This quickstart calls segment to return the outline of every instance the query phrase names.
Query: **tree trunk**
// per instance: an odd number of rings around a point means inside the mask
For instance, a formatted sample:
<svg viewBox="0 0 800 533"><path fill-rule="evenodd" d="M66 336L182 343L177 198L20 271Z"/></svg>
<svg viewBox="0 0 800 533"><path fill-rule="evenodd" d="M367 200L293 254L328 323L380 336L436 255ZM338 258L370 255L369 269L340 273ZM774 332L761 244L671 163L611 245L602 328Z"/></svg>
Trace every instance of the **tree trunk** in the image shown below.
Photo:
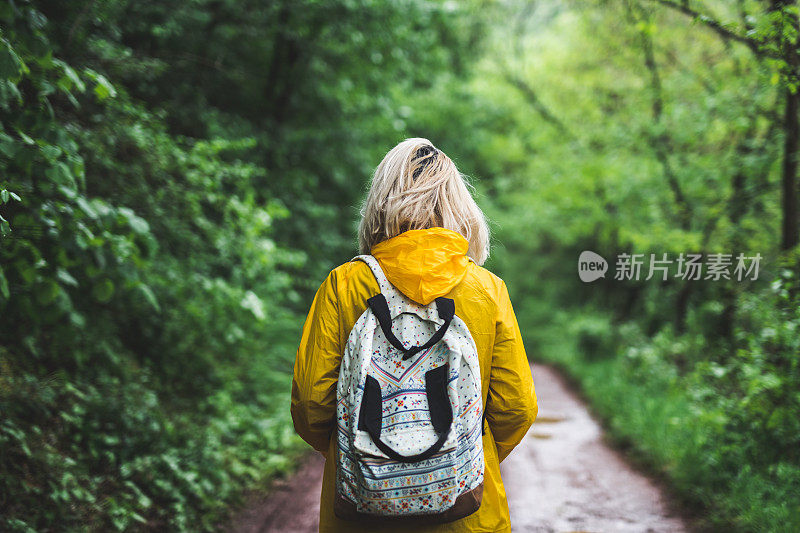
<svg viewBox="0 0 800 533"><path fill-rule="evenodd" d="M784 150L782 166L782 205L783 215L781 249L788 250L793 248L798 244L800 227L800 218L798 214L798 195L797 180L798 158L798 142L800 138L800 118L797 113L800 109L800 91L793 92L787 88L784 121Z"/></svg>
<svg viewBox="0 0 800 533"><path fill-rule="evenodd" d="M782 212L783 216L782 225L781 246L782 250L790 250L798 244L800 228L800 218L798 214L798 194L797 181L798 159L798 142L800 138L800 118L797 113L800 109L800 89L792 89L791 84L797 82L800 72L800 59L798 55L798 36L786 37L782 27L779 33L779 45L788 73L788 85L785 90L784 131L784 144L781 181L782 185ZM795 5L797 0L772 0L770 4L770 11L774 12L786 9ZM798 30L798 20L795 14L784 14L789 17L792 28Z"/></svg>

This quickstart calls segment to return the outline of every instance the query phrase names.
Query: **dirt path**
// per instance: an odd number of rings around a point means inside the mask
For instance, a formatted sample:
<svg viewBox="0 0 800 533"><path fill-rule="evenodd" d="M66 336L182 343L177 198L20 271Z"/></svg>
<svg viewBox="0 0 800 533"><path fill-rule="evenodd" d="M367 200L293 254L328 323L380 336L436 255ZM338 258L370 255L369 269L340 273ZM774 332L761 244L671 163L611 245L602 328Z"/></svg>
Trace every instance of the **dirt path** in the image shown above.
<svg viewBox="0 0 800 533"><path fill-rule="evenodd" d="M290 479L276 482L269 493L251 501L243 513L236 517L227 531L233 533L314 533L318 531L319 502L324 462L321 454L314 452L299 471Z"/></svg>
<svg viewBox="0 0 800 533"><path fill-rule="evenodd" d="M500 466L511 511L512 529L516 532L605 532L615 533L638 532L678 533L686 531L681 519L669 513L659 489L648 479L631 468L620 454L610 449L602 440L602 429L590 416L586 408L567 387L561 377L551 369L542 365L535 365L534 376L540 408L538 419L525 439ZM230 533L311 533L317 530L323 459L315 453L293 478L276 484L271 494L251 503L245 512L238 516L229 529Z"/></svg>
<svg viewBox="0 0 800 533"><path fill-rule="evenodd" d="M575 394L569 390L560 376L548 367L536 365L533 370L540 410L536 421L524 440L501 465L501 474L505 484L511 513L512 530L523 532L567 532L580 531L624 533L629 532L684 532L685 527L681 519L669 514L659 489L647 478L630 467L619 453L609 448L602 440L602 431Z"/></svg>

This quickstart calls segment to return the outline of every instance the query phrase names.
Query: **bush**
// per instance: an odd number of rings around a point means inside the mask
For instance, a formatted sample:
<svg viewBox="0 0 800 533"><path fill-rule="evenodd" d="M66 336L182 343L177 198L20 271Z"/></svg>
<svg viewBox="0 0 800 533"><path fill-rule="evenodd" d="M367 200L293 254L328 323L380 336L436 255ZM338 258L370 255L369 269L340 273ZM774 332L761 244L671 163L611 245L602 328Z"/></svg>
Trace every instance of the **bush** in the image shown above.
<svg viewBox="0 0 800 533"><path fill-rule="evenodd" d="M614 357L617 350L617 335L615 326L609 318L598 313L579 314L570 320L568 327L569 335L574 338L578 351L589 360L596 360Z"/></svg>

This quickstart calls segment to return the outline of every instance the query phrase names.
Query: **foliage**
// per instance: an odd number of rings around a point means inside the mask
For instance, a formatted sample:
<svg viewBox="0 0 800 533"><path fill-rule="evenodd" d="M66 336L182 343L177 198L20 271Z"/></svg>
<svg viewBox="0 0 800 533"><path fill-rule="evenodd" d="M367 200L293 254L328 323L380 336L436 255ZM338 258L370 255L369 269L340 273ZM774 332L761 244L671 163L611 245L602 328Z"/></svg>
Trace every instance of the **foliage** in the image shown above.
<svg viewBox="0 0 800 533"><path fill-rule="evenodd" d="M255 2L211 1L144 4L125 0L95 3L16 0L0 3L0 317L0 529L12 531L93 530L213 531L248 487L261 486L272 477L290 470L300 447L288 416L288 379L302 316L322 274L354 253L351 231L361 187L378 154L397 138L402 122L393 95L424 88L435 80L429 71L466 70L460 50L474 42L481 25L450 5L424 2Z"/></svg>

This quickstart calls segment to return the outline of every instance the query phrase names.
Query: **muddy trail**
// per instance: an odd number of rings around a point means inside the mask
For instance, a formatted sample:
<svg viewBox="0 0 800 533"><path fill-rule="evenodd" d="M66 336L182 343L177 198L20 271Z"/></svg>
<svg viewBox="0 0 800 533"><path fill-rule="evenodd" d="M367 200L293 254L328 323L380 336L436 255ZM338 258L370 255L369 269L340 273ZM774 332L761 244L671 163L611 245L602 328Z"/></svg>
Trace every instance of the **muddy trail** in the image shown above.
<svg viewBox="0 0 800 533"><path fill-rule="evenodd" d="M524 440L501 465L511 516L512 530L516 532L642 532L675 533L687 531L684 521L668 509L665 498L656 484L628 464L623 456L603 442L601 427L591 417L586 407L552 368L537 364L533 370L540 410L538 418ZM323 460L319 454L313 454L293 478L276 482L270 493L252 501L227 530L232 533L309 533L317 531Z"/></svg>

